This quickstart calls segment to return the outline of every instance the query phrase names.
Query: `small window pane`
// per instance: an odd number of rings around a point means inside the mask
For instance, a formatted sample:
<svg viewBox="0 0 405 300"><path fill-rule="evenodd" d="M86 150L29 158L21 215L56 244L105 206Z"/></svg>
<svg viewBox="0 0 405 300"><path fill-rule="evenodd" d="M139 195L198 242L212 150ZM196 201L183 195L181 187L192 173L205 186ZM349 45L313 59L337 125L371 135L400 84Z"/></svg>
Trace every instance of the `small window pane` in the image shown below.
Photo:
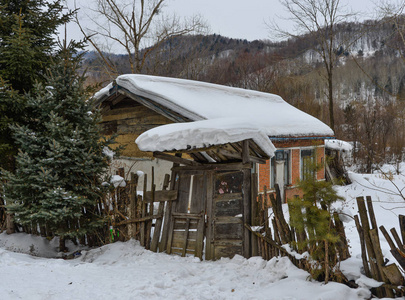
<svg viewBox="0 0 405 300"><path fill-rule="evenodd" d="M314 176L313 171L314 151L313 149L303 149L305 150L301 150L301 179L305 180L309 177L306 176Z"/></svg>

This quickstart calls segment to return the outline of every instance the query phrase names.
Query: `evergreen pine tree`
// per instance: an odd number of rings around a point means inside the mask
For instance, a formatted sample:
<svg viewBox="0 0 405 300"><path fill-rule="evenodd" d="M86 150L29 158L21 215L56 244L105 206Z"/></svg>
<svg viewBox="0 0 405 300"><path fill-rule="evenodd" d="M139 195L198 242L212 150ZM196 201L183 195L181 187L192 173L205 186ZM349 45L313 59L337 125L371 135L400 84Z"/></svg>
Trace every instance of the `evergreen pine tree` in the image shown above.
<svg viewBox="0 0 405 300"><path fill-rule="evenodd" d="M27 106L31 111L28 124L12 126L13 133L20 150L16 159L16 173L6 172L7 183L5 187L5 196L8 211L15 214L15 220L23 225L40 226L44 225L62 240L66 237L80 237L94 231L103 224L103 220L99 217L98 204L102 191L102 178L108 166L108 159L102 152L112 141L101 139L98 124L100 119L98 111L92 112L92 101L86 101L89 92L84 86L85 77L76 75L82 55L78 54L77 44L73 43L63 48L57 56L61 58L51 69L45 85L38 83L32 93L27 95Z"/></svg>
<svg viewBox="0 0 405 300"><path fill-rule="evenodd" d="M0 166L8 170L12 170L14 167L14 155L16 155L16 148L13 140L11 136L10 124L14 123L16 119L18 120L22 113L25 101L23 96L11 88L11 86L0 77Z"/></svg>
<svg viewBox="0 0 405 300"><path fill-rule="evenodd" d="M299 251L308 250L312 260L311 272L313 277L317 279L324 279L327 284L332 273L331 271L336 265L336 256L335 245L339 242L340 238L338 234L334 229L333 220L332 204L344 198L338 196L331 183L324 180L317 180L316 174L324 166L317 163L315 154L309 162L308 160L307 173L297 186L303 191L302 199L298 197L289 200L290 212L290 225L295 228L297 233L306 232L308 239L301 244L297 244Z"/></svg>
<svg viewBox="0 0 405 300"><path fill-rule="evenodd" d="M24 124L27 113L22 95L31 90L36 82L44 82L46 70L50 67L55 46L55 35L58 27L71 19L72 12L62 13L63 5L62 0L53 1L35 0L26 1L16 0L0 0L0 120L0 166L9 170L14 168L13 158L17 150L9 128L9 124Z"/></svg>

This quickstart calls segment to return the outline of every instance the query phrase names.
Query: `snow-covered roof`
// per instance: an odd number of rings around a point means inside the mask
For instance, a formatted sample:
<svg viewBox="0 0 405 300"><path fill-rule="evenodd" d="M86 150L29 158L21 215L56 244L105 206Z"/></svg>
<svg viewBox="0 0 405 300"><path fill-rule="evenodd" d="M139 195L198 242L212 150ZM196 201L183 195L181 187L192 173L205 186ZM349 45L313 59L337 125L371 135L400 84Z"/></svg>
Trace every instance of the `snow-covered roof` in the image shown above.
<svg viewBox="0 0 405 300"><path fill-rule="evenodd" d="M145 151L159 151L186 150L192 148L205 148L214 145L218 145L239 142L244 140L251 139L270 157L274 156L275 148L266 134L255 126L248 122L241 121L240 119L230 118L221 118L216 119L182 123L177 123L160 126L146 131L137 138L136 142L140 150Z"/></svg>
<svg viewBox="0 0 405 300"><path fill-rule="evenodd" d="M334 140L325 140L325 147L332 150L346 151L349 152L353 149L353 146L349 143L345 141L336 139L332 139Z"/></svg>
<svg viewBox="0 0 405 300"><path fill-rule="evenodd" d="M119 88L127 90L131 94L149 99L160 105L194 121L226 118L230 117L241 120L243 124L248 120L251 126L255 127L268 136L273 137L323 136L333 136L334 134L330 127L319 120L290 105L277 95L255 91L195 81L135 74L117 76L115 83ZM95 96L100 103L109 94L113 85L110 85L98 92Z"/></svg>

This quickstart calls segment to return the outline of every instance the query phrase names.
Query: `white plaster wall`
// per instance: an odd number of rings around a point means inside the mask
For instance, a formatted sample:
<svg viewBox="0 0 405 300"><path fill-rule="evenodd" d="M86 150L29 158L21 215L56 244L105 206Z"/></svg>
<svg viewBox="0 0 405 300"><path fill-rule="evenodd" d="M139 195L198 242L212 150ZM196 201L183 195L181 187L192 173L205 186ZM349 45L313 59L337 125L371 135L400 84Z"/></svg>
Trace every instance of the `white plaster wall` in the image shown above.
<svg viewBox="0 0 405 300"><path fill-rule="evenodd" d="M131 177L130 172L136 173L137 171L141 171L147 174L147 191L151 190L152 166L154 167L156 190L162 190L163 182L165 174L171 175L171 170L173 163L165 160L157 159L139 158L121 157L119 158L114 158L110 170L111 174L116 174L116 171L120 168L124 168L125 172L125 179L129 181ZM138 186L137 191L143 191L144 183L144 176L139 177Z"/></svg>

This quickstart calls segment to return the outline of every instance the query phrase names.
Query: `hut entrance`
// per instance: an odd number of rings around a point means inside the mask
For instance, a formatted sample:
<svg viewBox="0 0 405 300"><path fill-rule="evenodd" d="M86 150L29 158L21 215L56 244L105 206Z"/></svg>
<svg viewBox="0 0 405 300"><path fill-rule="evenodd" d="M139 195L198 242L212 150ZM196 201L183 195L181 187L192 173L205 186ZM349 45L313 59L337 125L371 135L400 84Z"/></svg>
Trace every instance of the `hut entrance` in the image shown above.
<svg viewBox="0 0 405 300"><path fill-rule="evenodd" d="M203 241L205 236L205 259L218 259L222 257L232 257L236 254L243 255L243 241L244 235L243 216L243 192L244 175L243 171L193 170L188 169L182 170L180 166L178 173L178 198L172 212L172 217L168 245L168 253L175 253L184 256L188 254L201 257L203 250Z"/></svg>
<svg viewBox="0 0 405 300"><path fill-rule="evenodd" d="M213 227L211 243L211 247L207 247L206 249L211 251L211 255L213 259L218 259L222 257L232 257L236 254L243 255L243 197L242 193L243 181L243 173L240 171L215 172L214 187L213 206L211 219L213 223Z"/></svg>
<svg viewBox="0 0 405 300"><path fill-rule="evenodd" d="M205 226L205 219L206 187L207 183L202 171L178 171L178 198L173 207L167 250L168 253L174 253L183 256L194 255L202 259L203 251L203 245Z"/></svg>
<svg viewBox="0 0 405 300"><path fill-rule="evenodd" d="M174 162L172 171L176 180L172 181L174 189L178 191L177 198L165 219L171 221L168 232L167 253L177 253L182 255L193 254L201 258L204 251L206 260L213 260L223 257L233 257L236 253L245 257L250 257L252 253L252 242L253 238L250 229L252 213L257 195L257 174L252 172L256 163L265 163L269 156L269 151L265 151L252 140L248 139L239 142L217 145L213 145L207 148L194 148L185 150L172 155L162 152L153 152L154 157ZM182 157L185 152L191 159ZM275 148L270 142L269 149ZM264 141L269 140L266 135ZM166 245L166 240L161 243Z"/></svg>

